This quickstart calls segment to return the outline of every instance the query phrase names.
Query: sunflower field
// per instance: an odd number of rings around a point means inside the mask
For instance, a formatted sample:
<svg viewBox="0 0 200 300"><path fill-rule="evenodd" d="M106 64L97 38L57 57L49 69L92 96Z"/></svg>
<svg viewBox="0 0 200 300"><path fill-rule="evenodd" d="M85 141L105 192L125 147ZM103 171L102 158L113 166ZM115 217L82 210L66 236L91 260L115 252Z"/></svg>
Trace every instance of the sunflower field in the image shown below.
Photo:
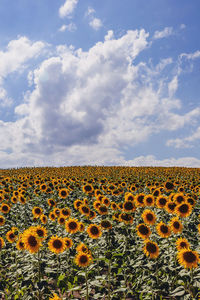
<svg viewBox="0 0 200 300"><path fill-rule="evenodd" d="M105 299L111 300L158 299L199 299L200 293L200 169L192 168L137 167L98 167L84 166L82 167L59 167L29 168L0 170L0 299L26 300Z"/></svg>

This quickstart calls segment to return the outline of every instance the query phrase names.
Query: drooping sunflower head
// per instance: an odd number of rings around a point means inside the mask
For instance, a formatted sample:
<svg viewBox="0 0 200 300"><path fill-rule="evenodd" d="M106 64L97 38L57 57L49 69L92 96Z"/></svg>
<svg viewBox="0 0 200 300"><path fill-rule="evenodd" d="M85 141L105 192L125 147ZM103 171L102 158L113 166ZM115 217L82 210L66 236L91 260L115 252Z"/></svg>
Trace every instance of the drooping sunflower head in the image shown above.
<svg viewBox="0 0 200 300"><path fill-rule="evenodd" d="M53 253L58 254L64 252L65 248L66 248L65 241L63 238L56 236L52 236L48 243L48 248L49 246L50 251L55 252Z"/></svg>
<svg viewBox="0 0 200 300"><path fill-rule="evenodd" d="M90 224L87 229L87 232L90 238L96 239L100 237L102 234L102 232L99 226L95 224Z"/></svg>
<svg viewBox="0 0 200 300"><path fill-rule="evenodd" d="M95 218L96 218L96 212L91 210L90 211L89 219L92 220Z"/></svg>
<svg viewBox="0 0 200 300"><path fill-rule="evenodd" d="M65 227L67 232L73 234L79 231L79 223L77 219L69 218L65 223Z"/></svg>
<svg viewBox="0 0 200 300"><path fill-rule="evenodd" d="M154 224L156 220L156 216L154 212L148 209L147 209L142 213L142 217L144 222L145 223L149 225L153 225Z"/></svg>
<svg viewBox="0 0 200 300"><path fill-rule="evenodd" d="M79 210L81 214L88 216L90 215L90 209L87 205L83 204L79 206Z"/></svg>
<svg viewBox="0 0 200 300"><path fill-rule="evenodd" d="M132 224L133 222L133 216L127 213L120 213L122 214L117 213L113 215L115 216L114 219L119 220L119 221L124 223L128 225Z"/></svg>
<svg viewBox="0 0 200 300"><path fill-rule="evenodd" d="M155 258L154 259L158 257L159 253L159 248L157 244L158 243L153 242L149 240L146 240L143 250L145 254L151 258Z"/></svg>
<svg viewBox="0 0 200 300"><path fill-rule="evenodd" d="M77 253L78 252L89 253L89 250L87 246L83 243L79 243L77 247L76 248Z"/></svg>
<svg viewBox="0 0 200 300"><path fill-rule="evenodd" d="M25 249L25 245L23 241L22 242L22 238L20 238L17 240L16 247L17 249L21 251L24 251Z"/></svg>
<svg viewBox="0 0 200 300"><path fill-rule="evenodd" d="M51 198L47 200L49 206L51 207L55 207L56 205L56 201L53 199Z"/></svg>
<svg viewBox="0 0 200 300"><path fill-rule="evenodd" d="M146 239L150 236L151 232L150 228L146 225L147 224L142 223L138 225L137 226L137 232L138 236L144 239Z"/></svg>
<svg viewBox="0 0 200 300"><path fill-rule="evenodd" d="M169 226L165 224L161 221L161 222L157 224L156 228L159 235L163 238L168 238L171 234L171 230Z"/></svg>
<svg viewBox="0 0 200 300"><path fill-rule="evenodd" d="M78 252L78 253L75 258L75 263L80 267L86 267L91 263L92 259L91 255L87 253L82 252Z"/></svg>
<svg viewBox="0 0 200 300"><path fill-rule="evenodd" d="M177 258L180 265L184 266L184 268L188 268L192 269L193 268L197 268L198 266L199 261L200 263L199 254L195 251L194 251L187 249L183 249L178 252Z"/></svg>
<svg viewBox="0 0 200 300"><path fill-rule="evenodd" d="M50 212L49 215L49 217L51 221L55 221L56 220L56 216L54 212Z"/></svg>
<svg viewBox="0 0 200 300"><path fill-rule="evenodd" d="M42 214L40 217L40 221L45 225L47 223L48 219L46 215Z"/></svg>
<svg viewBox="0 0 200 300"><path fill-rule="evenodd" d="M176 203L170 200L170 201L167 202L165 208L165 209L168 213L173 214L175 213Z"/></svg>
<svg viewBox="0 0 200 300"><path fill-rule="evenodd" d="M138 194L135 196L135 203L136 207L144 207L145 205L144 201L145 195L142 193Z"/></svg>

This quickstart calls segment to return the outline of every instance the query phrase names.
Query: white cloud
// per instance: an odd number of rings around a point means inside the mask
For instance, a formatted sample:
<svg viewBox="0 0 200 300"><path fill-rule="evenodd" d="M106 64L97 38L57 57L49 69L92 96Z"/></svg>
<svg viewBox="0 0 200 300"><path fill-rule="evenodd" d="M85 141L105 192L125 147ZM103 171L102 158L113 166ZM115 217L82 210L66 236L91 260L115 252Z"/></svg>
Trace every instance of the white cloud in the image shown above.
<svg viewBox="0 0 200 300"><path fill-rule="evenodd" d="M155 39L159 39L167 37L173 34L173 28L171 27L165 27L163 31L155 31L153 38Z"/></svg>
<svg viewBox="0 0 200 300"><path fill-rule="evenodd" d="M74 32L77 28L75 24L76 23L71 23L73 22L69 23L67 26L66 24L62 25L59 29L60 32L65 32L67 30L70 32Z"/></svg>
<svg viewBox="0 0 200 300"><path fill-rule="evenodd" d="M193 143L199 140L200 140L200 127L198 127L195 132L193 132L190 136L180 139L182 138L171 139L167 141L167 146L174 146L176 148L189 148L193 147Z"/></svg>
<svg viewBox="0 0 200 300"><path fill-rule="evenodd" d="M85 16L89 16L95 13L95 12L94 8L90 7L88 7L87 12L86 10Z"/></svg>
<svg viewBox="0 0 200 300"><path fill-rule="evenodd" d="M102 21L98 18L93 18L89 23L89 24L94 30L98 30L103 26Z"/></svg>
<svg viewBox="0 0 200 300"><path fill-rule="evenodd" d="M140 163L142 158L136 158L130 161L126 161L122 154L124 149L147 141L153 134L168 130L172 131L182 128L188 124L196 127L200 114L200 109L196 108L184 114L180 115L177 111L181 106L181 100L171 97L179 84L175 82L174 72L168 74L168 79L161 75L165 67L173 62L170 58L161 61L155 66L142 62L137 63L135 59L141 52L149 47L148 34L143 29L129 31L119 38L115 38L113 31L108 31L103 41L97 43L87 51L76 49L72 46L60 45L55 49L54 54L46 59L36 68L29 72L28 79L32 86L31 90L26 92L24 102L17 106L15 110L17 121L9 122L0 121L0 161L7 158L7 163L13 165L20 163L42 165L103 164L127 164ZM148 155L144 163L169 163L170 160L158 161L153 157ZM182 163L173 159L172 163Z"/></svg>
<svg viewBox="0 0 200 300"><path fill-rule="evenodd" d="M181 28L182 30L186 28L186 25L185 24L181 24L180 26L180 30Z"/></svg>
<svg viewBox="0 0 200 300"><path fill-rule="evenodd" d="M189 60L193 60L200 57L200 51L198 50L193 53L187 53L189 54L185 53L180 54L180 58L183 58L184 57L188 59Z"/></svg>
<svg viewBox="0 0 200 300"><path fill-rule="evenodd" d="M59 15L61 18L70 17L71 15L74 11L78 3L78 0L66 0L64 4L60 7L59 11Z"/></svg>
<svg viewBox="0 0 200 300"><path fill-rule="evenodd" d="M171 97L174 95L178 88L178 77L176 76L175 75L173 79L172 79L168 85L168 90L170 98Z"/></svg>

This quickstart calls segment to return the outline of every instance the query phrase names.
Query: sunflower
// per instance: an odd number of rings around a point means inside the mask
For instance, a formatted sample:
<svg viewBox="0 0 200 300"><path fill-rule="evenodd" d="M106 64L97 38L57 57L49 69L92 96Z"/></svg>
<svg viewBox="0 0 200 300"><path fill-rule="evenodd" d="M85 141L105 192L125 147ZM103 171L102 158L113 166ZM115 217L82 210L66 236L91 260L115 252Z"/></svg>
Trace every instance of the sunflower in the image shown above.
<svg viewBox="0 0 200 300"><path fill-rule="evenodd" d="M196 203L195 199L194 199L191 197L187 197L186 200L187 204L188 203L193 207L194 207Z"/></svg>
<svg viewBox="0 0 200 300"><path fill-rule="evenodd" d="M51 212L49 214L49 219L50 217L51 221L55 221L56 220L56 216L55 213Z"/></svg>
<svg viewBox="0 0 200 300"><path fill-rule="evenodd" d="M112 223L108 220L102 220L100 224L100 225L103 230L108 230L112 229Z"/></svg>
<svg viewBox="0 0 200 300"><path fill-rule="evenodd" d="M183 237L179 238L178 238L176 242L176 246L178 251L182 250L183 249L189 249L190 247L190 245L187 239L185 238L181 238Z"/></svg>
<svg viewBox="0 0 200 300"><path fill-rule="evenodd" d="M65 189L67 188L63 188L59 190L59 197L63 199L66 199L69 194L69 190Z"/></svg>
<svg viewBox="0 0 200 300"><path fill-rule="evenodd" d="M92 220L95 218L96 218L96 212L91 210L90 211L89 219Z"/></svg>
<svg viewBox="0 0 200 300"><path fill-rule="evenodd" d="M147 209L142 213L142 217L144 222L145 223L149 225L153 225L154 224L156 220L156 216L154 212L148 209Z"/></svg>
<svg viewBox="0 0 200 300"><path fill-rule="evenodd" d="M89 216L90 214L90 209L87 205L83 204L79 206L79 209L80 213L86 216Z"/></svg>
<svg viewBox="0 0 200 300"><path fill-rule="evenodd" d="M125 201L134 201L134 195L133 194L128 192L125 196Z"/></svg>
<svg viewBox="0 0 200 300"><path fill-rule="evenodd" d="M64 251L66 247L65 240L63 238L59 237L56 235L57 236L52 236L49 241L48 243L48 247L50 251L56 253L54 254L58 254L64 252Z"/></svg>
<svg viewBox="0 0 200 300"><path fill-rule="evenodd" d="M111 209L113 210L117 210L117 204L115 202L111 202Z"/></svg>
<svg viewBox="0 0 200 300"><path fill-rule="evenodd" d="M114 219L119 220L117 221L123 222L128 225L128 224L132 224L133 222L133 216L129 215L131 214L125 213L120 213L122 214L117 213L115 214L114 215Z"/></svg>
<svg viewBox="0 0 200 300"><path fill-rule="evenodd" d="M163 208L164 208L167 202L167 198L163 196L159 196L156 200L156 203L157 207L162 209Z"/></svg>
<svg viewBox="0 0 200 300"><path fill-rule="evenodd" d="M79 243L77 247L76 248L77 253L78 252L89 253L89 250L87 246L83 243Z"/></svg>
<svg viewBox="0 0 200 300"><path fill-rule="evenodd" d="M80 267L86 267L91 263L92 259L91 255L87 253L82 252L78 252L78 253L75 258L75 263Z"/></svg>
<svg viewBox="0 0 200 300"><path fill-rule="evenodd" d="M5 218L2 216L0 216L0 226L3 226L5 223Z"/></svg>
<svg viewBox="0 0 200 300"><path fill-rule="evenodd" d="M42 241L47 237L47 232L46 228L39 225L35 227L33 227L31 228L32 232L36 233L37 237Z"/></svg>
<svg viewBox="0 0 200 300"><path fill-rule="evenodd" d="M135 196L135 203L136 207L144 207L145 205L144 201L145 195L142 193L138 194Z"/></svg>
<svg viewBox="0 0 200 300"><path fill-rule="evenodd" d="M126 212L133 212L137 209L136 208L133 202L128 200L126 200L123 204L123 210Z"/></svg>
<svg viewBox="0 0 200 300"><path fill-rule="evenodd" d="M174 195L173 200L174 200L176 204L180 204L184 202L185 202L186 198L183 193L178 193Z"/></svg>
<svg viewBox="0 0 200 300"><path fill-rule="evenodd" d="M68 249L72 247L73 243L72 239L68 238L69 237L65 237L63 238L66 248Z"/></svg>
<svg viewBox="0 0 200 300"><path fill-rule="evenodd" d="M1 236L0 238L0 251L5 245L5 243L3 238Z"/></svg>
<svg viewBox="0 0 200 300"><path fill-rule="evenodd" d="M90 238L95 239L99 238L102 234L101 228L97 225L95 224L90 224L87 229L87 232Z"/></svg>
<svg viewBox="0 0 200 300"><path fill-rule="evenodd" d="M49 206L51 207L55 207L56 205L56 201L53 199L51 198L47 200Z"/></svg>
<svg viewBox="0 0 200 300"><path fill-rule="evenodd" d="M40 217L40 221L45 225L47 223L48 219L46 215L42 214Z"/></svg>
<svg viewBox="0 0 200 300"><path fill-rule="evenodd" d="M46 191L47 187L47 185L43 183L43 184L40 185L40 190L42 191Z"/></svg>
<svg viewBox="0 0 200 300"><path fill-rule="evenodd" d="M35 207L32 209L32 213L34 217L38 218L42 215L43 211L43 209L39 207Z"/></svg>
<svg viewBox="0 0 200 300"><path fill-rule="evenodd" d="M188 268L192 269L193 268L197 268L198 266L199 261L200 263L199 254L195 251L193 251L189 249L183 249L179 251L177 255L177 258L180 265L184 266L184 268Z"/></svg>
<svg viewBox="0 0 200 300"><path fill-rule="evenodd" d="M20 202L20 203L24 205L26 202L26 198L24 197L22 191L18 198Z"/></svg>
<svg viewBox="0 0 200 300"><path fill-rule="evenodd" d="M25 245L23 241L22 240L22 235L18 240L16 244L16 248L21 251L24 251L25 249Z"/></svg>
<svg viewBox="0 0 200 300"><path fill-rule="evenodd" d="M168 181L166 181L164 185L165 189L168 191L170 191L174 189L174 184L172 182Z"/></svg>
<svg viewBox="0 0 200 300"><path fill-rule="evenodd" d="M16 241L17 237L17 235L14 235L16 234L12 231L14 230L11 230L6 233L6 238L10 244L11 243L12 243Z"/></svg>
<svg viewBox="0 0 200 300"><path fill-rule="evenodd" d="M150 194L146 195L144 198L144 202L145 206L154 206L155 202L154 196Z"/></svg>
<svg viewBox="0 0 200 300"><path fill-rule="evenodd" d="M171 230L169 226L165 224L161 221L161 222L157 224L156 228L159 235L164 238L168 238L170 235L171 234Z"/></svg>
<svg viewBox="0 0 200 300"><path fill-rule="evenodd" d="M28 229L28 230L25 231L22 236L22 242L24 243L25 247L25 249L29 251L30 253L34 253L38 252L41 245L41 241L40 240L36 234L37 233L30 232L32 231Z"/></svg>
<svg viewBox="0 0 200 300"><path fill-rule="evenodd" d="M101 205L101 201L99 200L95 200L93 203L93 207L95 210L99 210L98 209Z"/></svg>
<svg viewBox="0 0 200 300"><path fill-rule="evenodd" d="M104 205L100 205L98 208L98 213L101 215L107 215L108 213L108 208Z"/></svg>
<svg viewBox="0 0 200 300"><path fill-rule="evenodd" d="M59 218L58 216L58 223L61 225L65 225L65 220L66 220L64 216L60 216Z"/></svg>
<svg viewBox="0 0 200 300"><path fill-rule="evenodd" d="M66 207L64 209L63 207L60 211L62 217L63 216L66 218L70 217L71 213L71 212L70 208Z"/></svg>
<svg viewBox="0 0 200 300"><path fill-rule="evenodd" d="M91 194L93 191L93 186L91 184L88 184L84 185L82 189L84 193Z"/></svg>
<svg viewBox="0 0 200 300"><path fill-rule="evenodd" d="M197 228L200 235L200 224L198 224Z"/></svg>
<svg viewBox="0 0 200 300"><path fill-rule="evenodd" d="M79 231L82 232L85 230L85 225L81 222L79 222Z"/></svg>
<svg viewBox="0 0 200 300"><path fill-rule="evenodd" d="M54 293L52 298L49 298L49 300L63 300L55 293Z"/></svg>
<svg viewBox="0 0 200 300"><path fill-rule="evenodd" d="M10 209L10 206L8 204L4 203L3 202L0 208L0 211L5 214L9 213Z"/></svg>
<svg viewBox="0 0 200 300"><path fill-rule="evenodd" d="M175 213L176 203L170 200L170 201L167 202L165 208L165 209L168 213L173 214Z"/></svg>
<svg viewBox="0 0 200 300"><path fill-rule="evenodd" d="M56 207L53 209L53 212L56 216L57 217L61 216L60 215L60 209Z"/></svg>
<svg viewBox="0 0 200 300"><path fill-rule="evenodd" d="M76 199L73 204L75 209L78 210L79 206L84 203L79 199Z"/></svg>
<svg viewBox="0 0 200 300"><path fill-rule="evenodd" d="M177 206L176 207L175 211L178 216L184 218L182 217L187 217L191 214L192 210L192 206L188 203L183 203Z"/></svg>
<svg viewBox="0 0 200 300"><path fill-rule="evenodd" d="M143 223L140 224L136 226L138 227L136 227L138 236L144 239L146 239L150 236L151 232L150 228L145 224Z"/></svg>
<svg viewBox="0 0 200 300"><path fill-rule="evenodd" d="M73 234L79 231L79 223L77 219L69 218L71 219L68 219L65 223L65 227L67 232Z"/></svg>
<svg viewBox="0 0 200 300"><path fill-rule="evenodd" d="M173 232L174 233L176 234L182 232L183 226L179 219L176 217L175 217L171 219L170 223L170 227Z"/></svg>
<svg viewBox="0 0 200 300"><path fill-rule="evenodd" d="M11 198L11 202L14 204L16 204L18 202L18 198L16 196L12 196Z"/></svg>
<svg viewBox="0 0 200 300"><path fill-rule="evenodd" d="M147 257L148 255L151 258L157 258L159 254L159 248L157 244L157 243L154 242L149 240L146 240L145 243L143 250Z"/></svg>
<svg viewBox="0 0 200 300"><path fill-rule="evenodd" d="M102 204L108 207L109 207L110 203L110 201L107 197L103 197L102 202Z"/></svg>

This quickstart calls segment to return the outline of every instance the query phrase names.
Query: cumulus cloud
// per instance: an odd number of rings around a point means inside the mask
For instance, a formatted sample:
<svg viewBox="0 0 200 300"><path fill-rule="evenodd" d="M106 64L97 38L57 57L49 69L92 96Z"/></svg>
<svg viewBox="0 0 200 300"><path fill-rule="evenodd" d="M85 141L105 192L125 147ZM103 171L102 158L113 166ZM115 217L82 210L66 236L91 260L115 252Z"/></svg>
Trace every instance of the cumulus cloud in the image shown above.
<svg viewBox="0 0 200 300"><path fill-rule="evenodd" d="M113 31L108 31L103 41L95 44L87 51L76 49L72 46L60 45L55 49L54 54L46 59L28 74L28 79L33 88L26 92L24 102L17 106L15 110L17 121L9 122L0 121L0 138L2 142L0 148L0 159L7 157L7 162L14 165L14 157L19 163L40 165L105 164L136 164L141 162L141 158L134 158L130 161L126 161L122 154L125 148L137 145L146 141L153 135L163 130L174 131L183 127L188 124L197 125L200 114L200 108L196 108L182 115L178 112L181 106L181 101L172 97L178 86L178 77L172 72L167 79L161 74L165 67L173 63L171 58L162 60L155 66L142 62L136 62L136 58L149 47L148 33L142 30L129 30L119 38L115 38ZM149 164L157 159L148 156L144 163ZM170 163L166 160L157 163ZM171 160L172 163L180 163L175 160Z"/></svg>
<svg viewBox="0 0 200 300"><path fill-rule="evenodd" d="M156 39L161 39L169 36L173 34L173 28L171 27L165 27L163 31L155 31L153 38Z"/></svg>
<svg viewBox="0 0 200 300"><path fill-rule="evenodd" d="M71 15L74 11L78 3L78 0L66 0L64 4L60 7L59 11L59 15L61 18L70 17Z"/></svg>

